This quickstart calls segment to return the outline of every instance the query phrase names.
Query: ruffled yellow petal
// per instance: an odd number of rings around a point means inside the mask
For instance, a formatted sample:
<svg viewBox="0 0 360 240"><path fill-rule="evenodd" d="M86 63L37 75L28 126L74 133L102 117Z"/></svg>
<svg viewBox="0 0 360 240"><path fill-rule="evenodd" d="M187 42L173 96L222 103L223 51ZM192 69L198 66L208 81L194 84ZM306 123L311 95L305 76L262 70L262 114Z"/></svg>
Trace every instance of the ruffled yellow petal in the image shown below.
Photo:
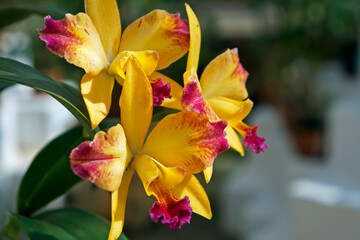
<svg viewBox="0 0 360 240"><path fill-rule="evenodd" d="M164 10L155 10L138 19L128 26L125 30L122 37L120 47L120 51L141 51L152 50L159 53L159 61L156 69L161 69L165 68L177 60L185 54L189 47L189 35L187 22L181 19L179 14L170 14Z"/></svg>
<svg viewBox="0 0 360 240"><path fill-rule="evenodd" d="M162 182L163 186L168 189L172 189L175 186L182 182L186 175L185 170L181 167L166 167L152 158L146 155L142 154L134 159L131 165L136 171L140 178L143 183L145 190L148 195L158 195L154 191L149 185L156 179Z"/></svg>
<svg viewBox="0 0 360 240"><path fill-rule="evenodd" d="M194 68L196 72L197 70L199 59L201 41L201 34L200 25L196 16L189 5L185 4L189 22L190 42L186 71L187 70Z"/></svg>
<svg viewBox="0 0 360 240"><path fill-rule="evenodd" d="M108 191L114 191L119 188L123 174L128 163L131 158L131 154L128 149L125 135L122 127L118 123L118 125L109 129L107 133L101 131L96 134L93 141L86 141L81 144L71 152L70 159L71 167L75 174L84 179L93 182L99 187Z"/></svg>
<svg viewBox="0 0 360 240"><path fill-rule="evenodd" d="M85 0L85 6L86 12L90 17L96 28L100 36L102 44L106 54L108 61L111 62L118 52L119 48L121 32L121 28L120 17L118 8L116 0Z"/></svg>
<svg viewBox="0 0 360 240"><path fill-rule="evenodd" d="M124 129L128 142L130 148L133 153L136 153L140 151L143 145L151 120L153 108L152 89L149 81L146 75L142 69L139 62L132 56L130 56L125 67L126 71L126 77L120 99L121 117L121 123Z"/></svg>
<svg viewBox="0 0 360 240"><path fill-rule="evenodd" d="M159 170L156 165L151 159L150 157L143 154L142 154L138 156L137 156L131 164L132 168L134 168L135 169L143 184L145 190L148 196L152 195L153 193L149 187L150 184L156 179L160 177L160 173Z"/></svg>
<svg viewBox="0 0 360 240"><path fill-rule="evenodd" d="M208 98L207 101L210 105L211 107L220 119L227 121L229 125L233 126L244 119L250 112L252 108L253 104L253 102L249 99L248 99L244 101L236 101L228 98L220 97L211 97L213 98Z"/></svg>
<svg viewBox="0 0 360 240"><path fill-rule="evenodd" d="M124 173L121 184L119 189L111 193L111 226L109 235L108 240L117 240L120 235L122 231L124 223L124 219L125 211L126 201L129 185L131 181L134 170L128 170Z"/></svg>
<svg viewBox="0 0 360 240"><path fill-rule="evenodd" d="M39 31L39 35L40 39L46 42L48 49L58 56L63 57L70 63L82 68L88 73L93 75L97 74L102 70L107 67L108 63L100 38L98 33L89 16L83 13L80 13L76 15L66 14L64 19L56 21L49 16L45 17L45 28Z"/></svg>
<svg viewBox="0 0 360 240"><path fill-rule="evenodd" d="M171 94L170 92L171 97L170 99L168 98L164 99L164 100L161 105L162 106L166 107L180 110L182 109L181 104L181 99L183 91L183 89L177 82L162 74L158 72L154 72L150 77L150 79L154 80L155 79L162 78L165 84L170 83L171 87Z"/></svg>
<svg viewBox="0 0 360 240"><path fill-rule="evenodd" d="M186 175L186 171L181 167L180 166L176 167L166 167L154 159L152 159L155 164L156 162L157 167L159 170L165 186L170 189L174 188L177 185L182 182Z"/></svg>
<svg viewBox="0 0 360 240"><path fill-rule="evenodd" d="M204 176L206 183L209 183L211 179L213 171L213 165L210 166L203 171L204 175Z"/></svg>
<svg viewBox="0 0 360 240"><path fill-rule="evenodd" d="M251 146L255 153L261 153L265 151L268 147L268 145L264 143L267 138L262 138L257 135L258 126L249 126L242 121L250 112L254 103L249 99L242 101L236 101L231 99L219 97L214 97L207 100L211 107L216 113L220 118L228 122L228 124L244 137L245 137L243 142L245 147ZM244 154L242 146L236 134L232 130L234 129L227 128L227 134L228 134L227 138L230 145L232 147L242 155Z"/></svg>
<svg viewBox="0 0 360 240"><path fill-rule="evenodd" d="M207 118L198 118L197 114L189 112L181 112L176 114L172 114L167 116L159 122L149 135L144 146L143 153L155 159L167 167L173 167L180 166L184 168L188 174L197 173L212 165L213 161L217 154L225 150L229 147L225 138L224 129L227 124L222 121L214 123L210 123Z"/></svg>
<svg viewBox="0 0 360 240"><path fill-rule="evenodd" d="M92 127L94 128L98 126L98 125L108 114L110 109L111 103L111 97L114 84L114 79L112 76L108 75L106 71L103 71L96 75L85 74L81 80L81 92L88 110Z"/></svg>
<svg viewBox="0 0 360 240"><path fill-rule="evenodd" d="M240 101L245 100L248 96L248 94L245 85L246 80L248 76L248 72L243 68L239 61L237 49L229 50L229 48L226 52L218 56L212 61L208 64L203 73L200 79L200 83L202 88L203 94L206 99L210 97L224 97Z"/></svg>
<svg viewBox="0 0 360 240"><path fill-rule="evenodd" d="M188 175L181 184L177 185L173 190L174 196L179 199L185 197L183 196L188 196L190 200L190 205L192 208L193 212L194 212L208 219L211 219L212 215L210 204L209 200L205 191L197 179L194 175Z"/></svg>
<svg viewBox="0 0 360 240"><path fill-rule="evenodd" d="M231 148L232 148L241 154L241 156L244 156L244 150L238 135L234 129L230 126L228 126L225 128L226 134L226 138Z"/></svg>
<svg viewBox="0 0 360 240"><path fill-rule="evenodd" d="M168 223L169 229L180 228L182 224L190 222L192 211L188 196L181 199L175 198L173 193L172 188L182 182L186 174L183 168L179 167L174 167L168 168L157 162L153 159L146 155L141 155L134 159L132 165L138 174L148 195L154 195L158 201L153 204L149 211L151 219L157 223L160 218L162 223Z"/></svg>
<svg viewBox="0 0 360 240"><path fill-rule="evenodd" d="M124 68L128 59L130 56L134 56L138 61L143 69L146 75L149 76L155 71L159 59L159 55L157 52L153 51L124 51L120 53L119 53L113 61L110 66L108 70L109 74L114 75L118 75L124 79L125 79L125 74L126 70Z"/></svg>

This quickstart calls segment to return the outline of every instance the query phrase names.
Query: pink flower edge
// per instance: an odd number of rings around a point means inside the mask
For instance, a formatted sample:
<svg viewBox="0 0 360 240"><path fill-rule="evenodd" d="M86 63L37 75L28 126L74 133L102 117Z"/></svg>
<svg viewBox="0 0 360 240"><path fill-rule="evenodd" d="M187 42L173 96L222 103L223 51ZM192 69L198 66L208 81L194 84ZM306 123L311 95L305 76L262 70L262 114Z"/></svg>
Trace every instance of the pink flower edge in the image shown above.
<svg viewBox="0 0 360 240"><path fill-rule="evenodd" d="M153 96L153 105L156 106L160 106L165 99L166 98L172 99L171 98L170 92L171 94L171 87L170 83L165 84L162 77L159 77L161 78L156 79L154 83L151 83Z"/></svg>
<svg viewBox="0 0 360 240"><path fill-rule="evenodd" d="M267 148L268 150L268 145L263 142L267 141L265 137L262 138L257 135L257 132L258 126L254 126L254 128L250 130L247 131L244 141L244 146L247 148L251 146L254 153L263 153Z"/></svg>
<svg viewBox="0 0 360 240"><path fill-rule="evenodd" d="M153 221L156 222L161 218L161 222L166 225L167 222L169 229L180 229L183 223L190 223L192 213L192 209L190 206L190 201L187 195L184 198L173 203L169 204L163 203L156 201L152 206L149 211L150 216Z"/></svg>

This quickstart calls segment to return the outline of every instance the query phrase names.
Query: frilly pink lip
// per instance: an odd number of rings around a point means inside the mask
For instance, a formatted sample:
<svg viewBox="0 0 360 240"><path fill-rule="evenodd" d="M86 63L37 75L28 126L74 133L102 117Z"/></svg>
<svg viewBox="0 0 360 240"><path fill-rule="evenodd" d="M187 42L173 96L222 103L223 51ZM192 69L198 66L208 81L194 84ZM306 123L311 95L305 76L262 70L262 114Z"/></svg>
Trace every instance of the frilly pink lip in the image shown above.
<svg viewBox="0 0 360 240"><path fill-rule="evenodd" d="M171 94L171 87L170 83L165 84L162 77L161 77L157 79L156 79L154 83L151 83L153 95L153 105L156 106L160 106L166 97L167 98L171 99L171 98L170 92Z"/></svg>
<svg viewBox="0 0 360 240"><path fill-rule="evenodd" d="M268 145L264 143L266 140L266 138L262 138L257 135L257 132L258 126L256 126L252 129L247 131L244 141L244 145L247 149L250 145L252 148L253 152L258 153L263 153L268 147Z"/></svg>
<svg viewBox="0 0 360 240"><path fill-rule="evenodd" d="M153 221L156 222L162 217L161 222L164 224L168 224L169 229L180 229L183 223L190 223L192 213L192 209L190 206L190 200L186 195L182 200L178 200L174 203L169 204L163 203L156 201L152 206L149 211L150 216Z"/></svg>

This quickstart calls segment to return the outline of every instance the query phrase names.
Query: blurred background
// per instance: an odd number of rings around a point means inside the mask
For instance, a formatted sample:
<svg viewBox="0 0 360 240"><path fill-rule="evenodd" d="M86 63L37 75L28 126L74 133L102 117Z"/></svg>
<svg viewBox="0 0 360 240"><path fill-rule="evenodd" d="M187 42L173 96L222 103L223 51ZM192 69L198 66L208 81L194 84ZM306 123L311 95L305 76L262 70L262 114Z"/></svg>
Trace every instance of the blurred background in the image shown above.
<svg viewBox="0 0 360 240"><path fill-rule="evenodd" d="M188 2L198 16L202 31L202 41L199 68L199 76L209 62L228 48L238 48L241 63L249 73L247 88L255 107L245 122L251 125L259 125L259 135L267 138L268 150L258 155L249 150L243 158L231 149L219 155L214 164L214 176L208 185L202 182L209 196L213 211L213 219L209 221L194 214L190 225L184 225L182 230L169 230L165 225L152 223L147 212L155 199L146 196L139 179L135 177L131 183L126 211L125 234L131 239L179 239L294 240L360 240L360 152L359 147L360 125L360 3L355 0L192 0ZM5 211L13 210L19 182L35 154L50 140L65 130L76 124L76 120L59 104L49 97L25 87L13 86L0 93L0 227L5 223ZM64 81L78 88L83 71L49 52L37 36L36 29L43 28L43 16L32 15L19 22L6 26L0 23L0 56L14 59L30 65L58 81ZM83 182L73 188L69 194L54 202L48 207L75 206L87 209L108 218L110 209L109 194L98 189L87 183ZM129 23L156 8L165 9L172 13L180 12L182 17L186 18L184 2L172 0L120 0L119 5L123 31ZM83 1L63 0L0 0L0 8L11 6L46 7L62 9L73 14L84 11ZM181 83L186 60L185 56L163 73ZM112 114L115 118L119 114L114 107Z"/></svg>

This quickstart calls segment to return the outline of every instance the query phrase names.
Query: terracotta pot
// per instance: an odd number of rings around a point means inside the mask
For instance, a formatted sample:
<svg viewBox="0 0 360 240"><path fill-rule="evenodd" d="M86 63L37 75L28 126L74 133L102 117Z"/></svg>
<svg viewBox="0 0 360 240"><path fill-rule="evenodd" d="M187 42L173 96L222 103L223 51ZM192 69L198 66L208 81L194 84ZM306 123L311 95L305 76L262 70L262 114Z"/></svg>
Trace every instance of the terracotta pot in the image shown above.
<svg viewBox="0 0 360 240"><path fill-rule="evenodd" d="M297 125L292 127L291 132L297 151L301 154L305 156L314 157L319 157L319 161L323 155L324 146L324 129L323 127L315 126L301 125Z"/></svg>

